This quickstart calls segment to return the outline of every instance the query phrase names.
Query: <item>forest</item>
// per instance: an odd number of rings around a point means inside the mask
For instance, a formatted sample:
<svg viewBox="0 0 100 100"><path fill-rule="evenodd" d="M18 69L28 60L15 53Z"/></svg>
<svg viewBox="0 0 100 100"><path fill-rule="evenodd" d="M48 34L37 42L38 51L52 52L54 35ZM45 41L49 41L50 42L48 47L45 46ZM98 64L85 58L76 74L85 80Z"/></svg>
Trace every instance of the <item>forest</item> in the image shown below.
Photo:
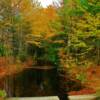
<svg viewBox="0 0 100 100"><path fill-rule="evenodd" d="M54 90L50 86L50 84L58 84L57 75L60 76L60 83L59 81L60 87L57 88L65 88L65 93L71 95L84 94L88 94L99 93L100 97L100 0L65 0L59 1L59 5L56 1L51 5L50 4L47 8L43 8L40 3L36 0L0 0L0 97L7 95L9 97L13 96L17 97L26 96L37 96L54 95ZM24 82L26 82L24 87L23 84ZM56 90L57 87L52 87ZM47 77L51 77L50 79ZM54 80L51 79L54 78Z"/></svg>

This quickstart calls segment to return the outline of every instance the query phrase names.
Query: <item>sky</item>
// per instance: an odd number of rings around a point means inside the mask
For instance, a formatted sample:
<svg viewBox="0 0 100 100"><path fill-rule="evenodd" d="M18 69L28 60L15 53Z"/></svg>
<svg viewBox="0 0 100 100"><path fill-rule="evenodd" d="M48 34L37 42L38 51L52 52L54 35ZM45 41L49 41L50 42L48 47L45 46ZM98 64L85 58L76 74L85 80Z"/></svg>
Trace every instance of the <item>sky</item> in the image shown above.
<svg viewBox="0 0 100 100"><path fill-rule="evenodd" d="M40 4L44 7L48 7L47 6L53 3L53 0L37 0L42 3Z"/></svg>
<svg viewBox="0 0 100 100"><path fill-rule="evenodd" d="M46 6L50 5L55 1L57 2L58 0L38 0L41 4L43 7L48 7Z"/></svg>

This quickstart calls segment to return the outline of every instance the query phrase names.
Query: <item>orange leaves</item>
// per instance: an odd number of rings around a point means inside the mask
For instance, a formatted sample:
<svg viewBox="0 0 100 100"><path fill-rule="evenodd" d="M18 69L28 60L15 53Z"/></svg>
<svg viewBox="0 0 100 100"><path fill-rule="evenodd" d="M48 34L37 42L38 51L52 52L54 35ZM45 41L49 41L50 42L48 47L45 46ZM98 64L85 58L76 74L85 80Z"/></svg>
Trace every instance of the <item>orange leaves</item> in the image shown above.
<svg viewBox="0 0 100 100"><path fill-rule="evenodd" d="M3 67L5 67L8 63L8 59L5 57L0 57L0 68Z"/></svg>
<svg viewBox="0 0 100 100"><path fill-rule="evenodd" d="M45 13L44 9L40 9L42 10L38 10L37 13L38 14L34 14L33 19L35 21L32 22L33 30L33 34L35 34L46 35L46 36L50 34L52 34L51 31L50 25L48 24L50 24L51 16L47 14L51 12L46 13L47 11ZM53 17L52 20L54 20Z"/></svg>
<svg viewBox="0 0 100 100"><path fill-rule="evenodd" d="M9 75L13 75L17 73L22 71L24 68L25 67L23 63L19 63L15 62L13 63L12 61L15 59L10 57L9 58L5 57L0 57L0 79L1 79ZM29 65L31 62L28 62ZM9 62L11 61L12 63Z"/></svg>
<svg viewBox="0 0 100 100"><path fill-rule="evenodd" d="M4 77L6 74L7 73L5 69L4 68L0 68L0 78Z"/></svg>
<svg viewBox="0 0 100 100"><path fill-rule="evenodd" d="M18 9L24 21L28 22L28 24L29 22L31 27L31 31L32 32L28 33L28 38L26 38L26 42L33 43L35 43L37 45L40 43L36 41L33 41L35 40L30 37L32 36L33 38L34 36L39 35L39 37L43 38L41 39L46 39L53 36L54 35L55 35L54 29L52 28L51 23L52 22L56 20L57 19L57 15L56 10L54 7L50 6L47 8L42 8L37 4L36 4L30 0L22 0L22 2L21 0L19 4L18 7L19 5ZM19 1L20 0L14 0L13 3L13 5L16 5ZM31 40L29 39L31 38ZM33 36L32 35L33 33Z"/></svg>
<svg viewBox="0 0 100 100"><path fill-rule="evenodd" d="M29 35L34 37L38 35L38 37L40 37L42 39L47 39L55 35L54 31L51 25L51 22L55 21L57 15L56 11L53 7L49 7L47 8L43 9L45 8L39 8L33 9L33 14L31 14L25 19L28 20L30 22L32 27L31 26L32 33L29 33L32 35ZM34 42L37 46L39 43L39 39L38 41L34 41L34 39L31 39L31 42L30 39L29 40L25 40L27 41L34 44Z"/></svg>
<svg viewBox="0 0 100 100"><path fill-rule="evenodd" d="M0 78L4 77L6 74L7 73L5 69L6 69L6 67L8 60L7 61L6 57L0 57Z"/></svg>
<svg viewBox="0 0 100 100"><path fill-rule="evenodd" d="M49 8L44 9L44 13L49 17L46 17L50 20L53 20L57 18L57 16L56 9L54 7L50 6L47 7Z"/></svg>
<svg viewBox="0 0 100 100"><path fill-rule="evenodd" d="M32 13L32 7L33 9L32 4L30 1L31 0L23 0L20 5L20 11L23 13L21 14L28 15L29 12Z"/></svg>

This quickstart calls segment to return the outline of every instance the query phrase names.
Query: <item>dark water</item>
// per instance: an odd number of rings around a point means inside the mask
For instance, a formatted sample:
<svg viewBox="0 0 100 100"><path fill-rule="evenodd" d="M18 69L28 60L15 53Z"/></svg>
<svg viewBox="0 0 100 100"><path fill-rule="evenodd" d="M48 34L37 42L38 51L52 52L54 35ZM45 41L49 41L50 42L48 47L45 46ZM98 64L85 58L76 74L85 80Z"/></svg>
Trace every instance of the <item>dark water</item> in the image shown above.
<svg viewBox="0 0 100 100"><path fill-rule="evenodd" d="M47 70L41 69L27 68L29 69L25 69L23 72L16 74L18 75L8 77L6 82L7 82L6 90L8 93L8 97L33 97L48 96L55 96L55 95L59 97L60 99L61 100L68 100L68 97L66 93L65 95L65 88L61 88L61 86L58 75L56 68L54 68Z"/></svg>
<svg viewBox="0 0 100 100"><path fill-rule="evenodd" d="M55 95L55 90L57 89L53 89L57 86L56 84L57 80L56 82L57 78L56 69L52 68L54 69L45 70L41 69L33 69L31 68L29 69L30 68L26 69L22 72L17 74L18 75L12 76L11 75L9 79L8 77L9 82L7 83L9 84L8 88L9 86L8 93L9 91L8 96L17 97L27 97L40 96L44 96Z"/></svg>

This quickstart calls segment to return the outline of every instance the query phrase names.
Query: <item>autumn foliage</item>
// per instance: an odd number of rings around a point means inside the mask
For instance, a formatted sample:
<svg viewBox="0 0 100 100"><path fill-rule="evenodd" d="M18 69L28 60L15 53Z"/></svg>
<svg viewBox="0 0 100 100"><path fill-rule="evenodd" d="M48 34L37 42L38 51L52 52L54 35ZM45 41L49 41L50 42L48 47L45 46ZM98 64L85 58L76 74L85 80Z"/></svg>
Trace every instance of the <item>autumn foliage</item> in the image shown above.
<svg viewBox="0 0 100 100"><path fill-rule="evenodd" d="M100 29L100 5L97 1L97 0L65 0L61 2L60 6L55 5L51 5L46 8L44 8L37 2L33 0L34 2L30 0L5 0L1 0L0 3L0 79L7 77L5 76L10 76L15 75L27 68L32 68L35 66L41 66L42 69L44 65L45 66L52 66L56 68L58 69L56 70L63 70L64 68L64 71L70 73L69 78L70 79L66 80L67 76L68 75L64 74L65 79L61 79L66 82L64 83L66 84L66 88L70 90L67 91L72 91L71 94L75 94L74 89L85 87L87 90L82 89L83 92L88 94L89 93L93 93L100 88L100 78L99 80L100 74L99 75L100 69ZM76 82L76 84L71 88L69 88L72 82ZM78 91L79 94L82 94L81 91ZM96 90L91 90L94 89Z"/></svg>

